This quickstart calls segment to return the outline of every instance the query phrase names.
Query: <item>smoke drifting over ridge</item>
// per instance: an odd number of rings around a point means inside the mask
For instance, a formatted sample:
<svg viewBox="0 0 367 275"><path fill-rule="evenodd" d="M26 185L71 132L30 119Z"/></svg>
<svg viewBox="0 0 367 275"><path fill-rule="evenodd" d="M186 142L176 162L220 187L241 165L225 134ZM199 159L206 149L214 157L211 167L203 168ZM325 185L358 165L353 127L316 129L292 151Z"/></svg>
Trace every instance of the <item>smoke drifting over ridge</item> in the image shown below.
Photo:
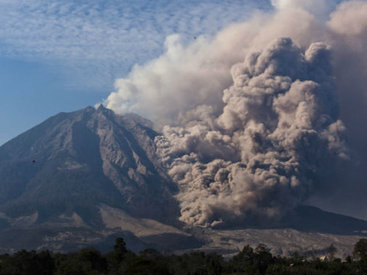
<svg viewBox="0 0 367 275"><path fill-rule="evenodd" d="M179 184L181 191L177 197L181 204L181 220L189 224L210 225L234 220L261 217L277 218L322 188L330 188L334 168L349 158L345 136L349 134L353 158L358 158L353 153L364 147L365 131L360 126L363 119L349 114L356 97L360 115L366 104L365 77L367 60L363 54L367 41L367 19L362 15L367 13L367 3L363 1L352 1L340 4L326 21L324 16L331 8L328 1L273 1L278 10L272 14L259 13L247 22L234 25L222 31L214 39L200 38L189 45L183 45L177 36L168 37L166 44L167 50L165 54L143 66L136 66L127 78L116 81L116 92L112 93L105 102L108 107L120 113L134 111L153 119L162 125L162 136L156 140L158 151L172 178ZM344 183L334 182L333 188L337 189ZM360 184L363 177L359 175L354 178ZM345 68L349 69L352 78L347 75ZM357 86L351 85L351 78ZM347 131L342 120L346 123Z"/></svg>

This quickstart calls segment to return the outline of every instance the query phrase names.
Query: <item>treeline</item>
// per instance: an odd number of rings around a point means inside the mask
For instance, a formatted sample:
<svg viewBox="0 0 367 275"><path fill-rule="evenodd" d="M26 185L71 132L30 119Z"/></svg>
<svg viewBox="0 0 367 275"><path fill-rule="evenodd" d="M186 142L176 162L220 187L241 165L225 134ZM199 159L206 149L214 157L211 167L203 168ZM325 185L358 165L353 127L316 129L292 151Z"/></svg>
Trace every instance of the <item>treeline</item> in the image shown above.
<svg viewBox="0 0 367 275"><path fill-rule="evenodd" d="M126 249L126 244L122 238L117 238L112 252L104 254L93 248L83 249L77 252L65 254L46 251L39 252L22 250L11 255L6 254L0 255L0 274L13 275L41 275L52 274L85 275L101 274L166 275L173 274L184 275L255 274L330 274L367 274L367 239L362 239L355 244L353 254L342 261L335 257L336 248L332 245L328 248L328 257L321 260L316 257L309 259L296 254L289 257L273 256L265 245L260 244L254 249L246 245L243 250L230 259L225 260L222 256L215 253L206 254L202 252L193 252L181 255L163 254L153 249L146 249L137 254Z"/></svg>

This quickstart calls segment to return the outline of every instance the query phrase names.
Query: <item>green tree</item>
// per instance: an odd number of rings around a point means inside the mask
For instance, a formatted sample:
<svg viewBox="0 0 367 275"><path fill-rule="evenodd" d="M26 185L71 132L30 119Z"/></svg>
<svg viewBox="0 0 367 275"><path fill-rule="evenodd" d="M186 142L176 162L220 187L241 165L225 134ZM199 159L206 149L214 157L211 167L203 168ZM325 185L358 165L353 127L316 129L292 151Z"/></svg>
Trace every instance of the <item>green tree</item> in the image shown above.
<svg viewBox="0 0 367 275"><path fill-rule="evenodd" d="M367 274L367 239L363 239L365 238L361 239L355 244L353 252L353 258L360 261L353 264L357 267L356 268L357 272L360 274Z"/></svg>
<svg viewBox="0 0 367 275"><path fill-rule="evenodd" d="M109 267L110 274L124 274L124 270L128 267L130 263L136 260L137 256L131 251L127 250L125 240L121 237L115 239L115 243L113 247L113 251L109 252L110 253L105 254L108 264L108 269Z"/></svg>
<svg viewBox="0 0 367 275"><path fill-rule="evenodd" d="M228 272L236 273L240 273L244 272L246 274L256 274L258 273L255 266L254 265L255 258L256 256L254 250L249 245L245 245L242 251L235 255L229 263Z"/></svg>
<svg viewBox="0 0 367 275"><path fill-rule="evenodd" d="M267 248L266 245L262 244L260 244L256 247L255 251L254 264L257 268L257 269L260 273L261 274L265 274L266 271L269 265L270 265L274 262L272 254L270 253L270 249Z"/></svg>
<svg viewBox="0 0 367 275"><path fill-rule="evenodd" d="M107 273L108 268L106 259L100 254L100 252L92 248L83 249L76 253L71 254L67 255L58 255L57 268L55 274L81 275L83 274L88 275L99 274L103 274Z"/></svg>
<svg viewBox="0 0 367 275"><path fill-rule="evenodd" d="M0 274L15 275L42 275L53 274L54 269L55 267L53 258L49 251L44 251L39 253L39 254L34 251L21 250L17 252L11 256L8 255L1 257L1 265Z"/></svg>
<svg viewBox="0 0 367 275"><path fill-rule="evenodd" d="M206 264L207 274L210 275L218 275L222 274L222 266L223 258L222 256L215 253L212 253L206 256Z"/></svg>
<svg viewBox="0 0 367 275"><path fill-rule="evenodd" d="M361 239L355 244L353 252L353 257L358 260L367 260L367 239L363 239L365 238Z"/></svg>
<svg viewBox="0 0 367 275"><path fill-rule="evenodd" d="M114 248L114 255L115 259L117 262L121 262L124 258L124 257L127 252L126 244L123 238L119 237L120 238L116 238Z"/></svg>
<svg viewBox="0 0 367 275"><path fill-rule="evenodd" d="M337 251L337 248L332 244L327 248L327 252L329 260L332 261L335 259L335 255Z"/></svg>

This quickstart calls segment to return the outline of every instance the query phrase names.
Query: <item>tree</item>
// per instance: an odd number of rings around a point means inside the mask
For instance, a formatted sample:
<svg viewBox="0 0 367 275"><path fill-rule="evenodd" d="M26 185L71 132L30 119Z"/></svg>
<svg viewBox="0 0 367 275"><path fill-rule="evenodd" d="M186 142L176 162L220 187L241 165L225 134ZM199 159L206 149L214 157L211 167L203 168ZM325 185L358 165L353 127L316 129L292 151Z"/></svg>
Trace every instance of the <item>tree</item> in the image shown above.
<svg viewBox="0 0 367 275"><path fill-rule="evenodd" d="M100 272L108 270L107 269L107 262L105 258L101 255L99 251L93 248L86 248L88 249L83 249L78 253L77 257L79 262L83 262L88 263L91 267L92 270L96 270Z"/></svg>
<svg viewBox="0 0 367 275"><path fill-rule="evenodd" d="M123 238L119 237L120 238L116 238L114 248L114 257L117 262L121 262L124 258L124 257L127 252L126 244Z"/></svg>
<svg viewBox="0 0 367 275"><path fill-rule="evenodd" d="M111 272L111 274L123 274L122 270L123 270L128 266L128 262L129 262L133 261L136 257L136 256L132 251L128 251L126 247L126 243L122 237L119 237L115 239L115 243L113 247L113 251L109 252L108 253L104 255L107 260L108 264L108 267Z"/></svg>
<svg viewBox="0 0 367 275"><path fill-rule="evenodd" d="M269 265L273 264L274 261L273 258L272 254L270 253L270 249L265 246L267 245L261 244L260 244L256 247L255 252L254 265L257 267L258 271L262 274L264 274Z"/></svg>
<svg viewBox="0 0 367 275"><path fill-rule="evenodd" d="M223 258L222 256L215 253L210 253L210 254L206 256L206 264L207 274L210 275L218 275L222 274L222 266Z"/></svg>
<svg viewBox="0 0 367 275"><path fill-rule="evenodd" d="M1 259L1 270L0 274L14 274L39 275L53 274L54 268L54 261L51 254L47 251L42 252L38 254L36 251L30 251L22 250L17 252L13 256L5 255Z"/></svg>
<svg viewBox="0 0 367 275"><path fill-rule="evenodd" d="M256 267L254 264L256 255L254 252L253 248L252 248L248 245L247 245L242 249L243 250L233 257L229 264L230 269L229 270L230 272L237 273L244 272L247 274L255 274L256 272Z"/></svg>
<svg viewBox="0 0 367 275"><path fill-rule="evenodd" d="M353 252L353 257L356 259L364 261L367 261L367 239L361 239L355 244Z"/></svg>
<svg viewBox="0 0 367 275"><path fill-rule="evenodd" d="M335 259L335 255L337 251L337 249L332 243L327 249L328 257L330 261L333 261Z"/></svg>
<svg viewBox="0 0 367 275"><path fill-rule="evenodd" d="M65 255L61 254L56 256L56 268L55 275L63 274L76 275L86 275L103 274L107 272L108 268L106 259L101 255L99 251L93 248L86 248L74 253Z"/></svg>

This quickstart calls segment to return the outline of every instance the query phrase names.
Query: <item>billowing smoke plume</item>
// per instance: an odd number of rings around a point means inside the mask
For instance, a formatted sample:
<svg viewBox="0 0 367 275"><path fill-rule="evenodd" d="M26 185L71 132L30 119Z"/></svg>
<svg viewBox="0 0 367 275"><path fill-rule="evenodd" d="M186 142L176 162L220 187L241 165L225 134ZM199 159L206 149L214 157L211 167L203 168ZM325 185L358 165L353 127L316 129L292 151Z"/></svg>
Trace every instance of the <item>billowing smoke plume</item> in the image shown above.
<svg viewBox="0 0 367 275"><path fill-rule="evenodd" d="M336 118L338 114L329 61L329 48L323 43L313 43L304 54L288 37L276 40L262 51L250 54L245 61L232 67L233 85L224 91L223 100L225 104L222 114L217 117L212 115L210 106L200 106L190 113L190 120L182 127L165 126L163 130L164 136L157 140L159 150L169 169L169 173L174 180L180 184L181 192L178 196L181 206L181 220L189 224L204 225L255 216L270 217L279 216L307 197L315 184L319 184L320 174L324 173L327 164L339 157L346 158L343 135L345 129L343 123Z"/></svg>
<svg viewBox="0 0 367 275"><path fill-rule="evenodd" d="M342 161L351 158L367 165L367 160L360 157L366 149L365 143L367 132L361 125L366 113L367 59L364 50L367 45L367 3L363 1L351 1L341 4L331 13L333 1L273 0L277 12L270 14L259 13L247 22L230 26L211 39L202 37L187 45L183 45L177 36L168 37L166 45L167 49L165 54L143 66L136 66L127 78L116 80L117 90L109 96L105 103L110 108L120 113L131 111L140 113L162 125L162 136L157 139L157 151L172 178L179 184L181 191L177 197L181 204L181 220L189 224L210 225L237 220L256 219L260 217L276 218L314 194L320 193L322 189L347 190L360 185L364 177ZM346 178L332 176L336 165L344 165ZM348 144L351 150L347 149L346 134L352 143Z"/></svg>

